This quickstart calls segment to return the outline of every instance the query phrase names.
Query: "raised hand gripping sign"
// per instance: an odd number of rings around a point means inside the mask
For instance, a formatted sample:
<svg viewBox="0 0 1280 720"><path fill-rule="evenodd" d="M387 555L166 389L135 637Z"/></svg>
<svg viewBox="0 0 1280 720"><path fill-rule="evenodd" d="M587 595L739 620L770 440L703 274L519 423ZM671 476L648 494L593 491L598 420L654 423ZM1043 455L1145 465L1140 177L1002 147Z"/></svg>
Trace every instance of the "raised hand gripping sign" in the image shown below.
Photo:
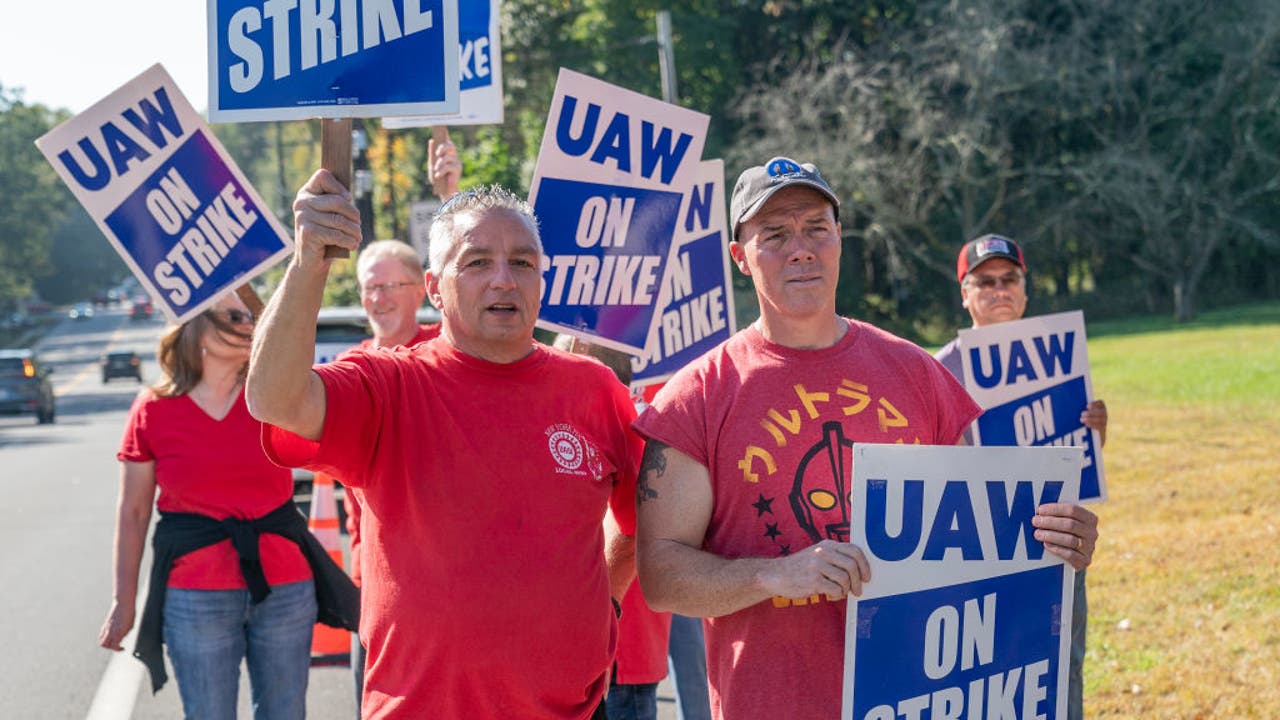
<svg viewBox="0 0 1280 720"><path fill-rule="evenodd" d="M1085 449L1082 465L1080 497L1082 502L1103 501L1107 498L1099 435L1080 422L1080 414L1094 398L1089 367L1083 312L1076 311L1034 317L959 331L965 388L985 411L974 424L974 443L980 445L1074 445Z"/></svg>
<svg viewBox="0 0 1280 720"><path fill-rule="evenodd" d="M538 325L546 329L578 335L608 347L633 354L643 354L653 321L658 293L686 194L693 187L710 118L561 68L529 197L539 221L544 249L544 291Z"/></svg>
<svg viewBox="0 0 1280 720"><path fill-rule="evenodd" d="M459 105L458 0L333 0L321 3L286 0L208 0L210 121L219 122L456 113Z"/></svg>
<svg viewBox="0 0 1280 720"><path fill-rule="evenodd" d="M59 125L35 143L170 320L181 323L211 305L220 294L255 277L293 250L287 233L161 65L155 65L82 113Z"/></svg>
<svg viewBox="0 0 1280 720"><path fill-rule="evenodd" d="M1066 717L1074 570L1035 541L1031 519L1039 503L1076 500L1081 450L1073 447L989 448L855 444L851 490L851 542L864 550L871 567L871 581L863 585L863 596L848 598L842 720L897 720L901 718L1003 718L1021 720Z"/></svg>

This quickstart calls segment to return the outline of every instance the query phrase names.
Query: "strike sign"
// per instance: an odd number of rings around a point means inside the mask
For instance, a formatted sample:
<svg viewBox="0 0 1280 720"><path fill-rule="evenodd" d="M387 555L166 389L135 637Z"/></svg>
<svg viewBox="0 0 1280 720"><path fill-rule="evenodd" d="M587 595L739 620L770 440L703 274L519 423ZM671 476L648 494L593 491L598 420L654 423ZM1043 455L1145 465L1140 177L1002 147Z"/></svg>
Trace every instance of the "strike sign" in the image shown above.
<svg viewBox="0 0 1280 720"><path fill-rule="evenodd" d="M395 116L383 118L382 125L388 130L437 125L501 124L503 120L502 58L499 25L499 0L458 0L459 24L459 58L460 90L459 109L456 114L417 116Z"/></svg>
<svg viewBox="0 0 1280 720"><path fill-rule="evenodd" d="M530 193L530 202L539 218L544 249L544 290L539 326L589 337L602 345L633 354L643 354L651 328L660 285L685 197L694 183L709 121L708 116L637 94L561 68Z"/></svg>
<svg viewBox="0 0 1280 720"><path fill-rule="evenodd" d="M987 448L859 444L854 446L851 541L864 550L871 567L871 581L864 584L862 597L849 597L845 633L845 665L842 716L843 720L898 720L902 718L962 720L1036 720L1066 717L1074 570L1035 539L1031 520L1038 504L1077 499L1081 450L1073 447Z"/></svg>
<svg viewBox="0 0 1280 720"><path fill-rule="evenodd" d="M208 0L210 121L223 122L417 114L457 113L459 98L459 68L457 0L334 0L300 3L295 0Z"/></svg>
<svg viewBox="0 0 1280 720"><path fill-rule="evenodd" d="M180 323L211 305L222 292L249 281L291 251L289 236L160 64L155 65L81 114L61 124L36 141L38 147L167 316Z"/></svg>
<svg viewBox="0 0 1280 720"><path fill-rule="evenodd" d="M692 190L686 194L657 301L658 308L645 345L645 352L632 360L633 375L632 386L638 388L665 381L682 367L731 336L736 329L725 215L723 163L720 159L701 162Z"/></svg>
<svg viewBox="0 0 1280 720"><path fill-rule="evenodd" d="M1106 500L1106 489L1098 434L1080 422L1080 414L1093 398L1083 314L1077 311L1028 318L958 331L966 388L984 411L974 425L974 443L980 445L1059 445L1084 447L1080 497L1083 502Z"/></svg>

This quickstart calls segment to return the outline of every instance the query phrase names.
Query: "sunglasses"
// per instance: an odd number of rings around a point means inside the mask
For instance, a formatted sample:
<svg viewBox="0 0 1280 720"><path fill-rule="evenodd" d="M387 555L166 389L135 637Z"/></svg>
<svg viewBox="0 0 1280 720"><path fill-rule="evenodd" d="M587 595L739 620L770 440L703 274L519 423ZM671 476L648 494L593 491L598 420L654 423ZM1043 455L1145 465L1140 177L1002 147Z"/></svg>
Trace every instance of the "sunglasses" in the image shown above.
<svg viewBox="0 0 1280 720"><path fill-rule="evenodd" d="M236 309L217 309L206 311L211 316L219 316L225 318L230 324L253 324L257 321L252 311Z"/></svg>

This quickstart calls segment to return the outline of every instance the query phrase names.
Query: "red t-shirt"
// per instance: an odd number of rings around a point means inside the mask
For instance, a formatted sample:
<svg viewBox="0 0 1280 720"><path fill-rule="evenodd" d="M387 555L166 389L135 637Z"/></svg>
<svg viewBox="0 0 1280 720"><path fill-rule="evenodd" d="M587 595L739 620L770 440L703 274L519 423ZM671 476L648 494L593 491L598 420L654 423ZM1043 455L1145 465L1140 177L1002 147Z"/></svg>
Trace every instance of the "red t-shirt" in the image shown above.
<svg viewBox="0 0 1280 720"><path fill-rule="evenodd" d="M146 389L134 400L117 457L121 462L155 462L155 476L159 495L155 504L160 511L195 513L219 519L231 517L250 519L262 517L292 498L293 488L291 473L269 461L260 445L261 424L249 414L242 392L225 418L217 422L186 395L161 399ZM229 538L176 559L169 577L168 587L209 590L247 588L236 553ZM265 577L271 586L310 579L311 570L296 544L280 535L260 534L259 546Z"/></svg>
<svg viewBox="0 0 1280 720"><path fill-rule="evenodd" d="M845 336L830 349L798 350L770 343L753 327L745 329L678 372L634 425L642 434L673 447L709 468L715 502L703 545L706 551L728 558L786 556L828 538L849 541L848 478L852 477L853 442L953 444L980 409L945 369L917 346L865 323L851 320ZM840 716L846 602L818 596L798 602L779 597L705 622L712 713L719 718L835 718ZM817 497L837 499L835 506L818 507L808 501Z"/></svg>
<svg viewBox="0 0 1280 720"><path fill-rule="evenodd" d="M360 527L360 519L362 513L358 489L344 487L344 504L347 516L345 524L349 537L350 575L355 585L360 586L362 582L362 570L359 550L361 542ZM419 325L416 334L403 346L411 347L439 336L442 327L438 324ZM368 338L336 356L335 360L344 359L347 353L358 351L375 351L374 338Z"/></svg>
<svg viewBox="0 0 1280 720"><path fill-rule="evenodd" d="M529 356L511 364L495 364L463 354L446 341L437 340L409 349L352 354L345 360L315 367L327 390L325 423L319 444L265 425L264 442L273 459L329 473L360 490L363 510L361 637L368 649L363 707L366 720L394 718L588 718L599 702L618 638L603 555L603 518L608 504L625 533L633 534L635 478L643 442L628 426L634 414L626 389L598 362L537 345Z"/></svg>
<svg viewBox="0 0 1280 720"><path fill-rule="evenodd" d="M619 621L619 640L616 658L616 682L622 684L638 684L657 683L667 675L668 667L667 658L671 619L671 613L653 611L646 603L639 582L633 581L622 601L622 615Z"/></svg>

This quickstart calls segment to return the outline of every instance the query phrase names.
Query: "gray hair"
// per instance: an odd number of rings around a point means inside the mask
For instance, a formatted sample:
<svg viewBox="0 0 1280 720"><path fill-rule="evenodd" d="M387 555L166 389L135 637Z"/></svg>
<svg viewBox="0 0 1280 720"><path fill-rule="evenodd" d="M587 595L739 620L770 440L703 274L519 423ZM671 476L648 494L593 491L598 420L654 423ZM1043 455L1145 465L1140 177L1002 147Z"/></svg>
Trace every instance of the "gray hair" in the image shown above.
<svg viewBox="0 0 1280 720"><path fill-rule="evenodd" d="M412 246L402 241L394 239L385 239L372 242L359 252L356 267L357 280L359 281L362 274L367 268L376 262L385 258L391 258L401 263L411 276L420 280L423 271L421 258Z"/></svg>
<svg viewBox="0 0 1280 720"><path fill-rule="evenodd" d="M443 269L458 240L454 233L456 216L469 212L482 212L494 209L505 209L516 213L527 225L540 255L543 251L536 217L528 203L499 185L484 185L461 192L445 202L435 214L429 233L429 267L436 274Z"/></svg>

